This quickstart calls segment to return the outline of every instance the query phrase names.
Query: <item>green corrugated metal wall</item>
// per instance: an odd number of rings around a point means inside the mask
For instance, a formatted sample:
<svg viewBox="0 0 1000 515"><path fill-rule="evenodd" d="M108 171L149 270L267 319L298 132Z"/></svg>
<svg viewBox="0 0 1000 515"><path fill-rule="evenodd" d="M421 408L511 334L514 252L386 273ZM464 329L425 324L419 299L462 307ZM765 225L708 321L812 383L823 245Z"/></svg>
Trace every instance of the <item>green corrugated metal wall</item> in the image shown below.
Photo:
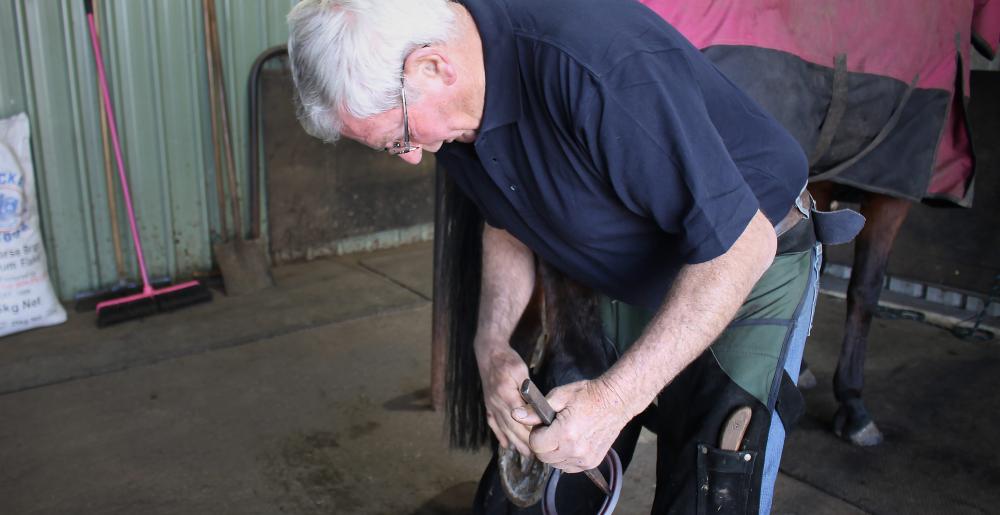
<svg viewBox="0 0 1000 515"><path fill-rule="evenodd" d="M185 276L210 266L210 232L217 224L201 0L95 0L99 10L101 41L146 257L153 276ZM32 142L40 209L52 280L63 300L78 292L113 283L117 279L101 147L98 88L82 0L7 0L0 15L0 118L27 111L32 124ZM245 84L251 63L260 52L287 39L285 16L295 0L216 0L237 170L243 181L247 122ZM129 275L134 278L136 268L123 211L119 210Z"/></svg>

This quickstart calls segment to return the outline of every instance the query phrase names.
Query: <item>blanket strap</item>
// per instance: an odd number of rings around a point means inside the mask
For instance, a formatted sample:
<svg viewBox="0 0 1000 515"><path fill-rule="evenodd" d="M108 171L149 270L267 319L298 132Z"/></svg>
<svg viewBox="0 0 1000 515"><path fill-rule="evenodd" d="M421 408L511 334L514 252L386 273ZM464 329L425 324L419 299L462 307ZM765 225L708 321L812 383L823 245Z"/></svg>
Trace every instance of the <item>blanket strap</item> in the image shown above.
<svg viewBox="0 0 1000 515"><path fill-rule="evenodd" d="M847 85L846 54L841 54L836 57L833 85L833 94L826 119L822 128L817 146L810 160L810 170L829 149L841 119L847 106ZM823 172L810 175L809 182L814 182L831 179L855 164L875 149L885 140L898 123L902 116L904 108L911 97L919 78L919 73L913 79L901 96L892 114L877 135L871 140L867 146L852 157Z"/></svg>
<svg viewBox="0 0 1000 515"><path fill-rule="evenodd" d="M846 62L846 54L835 55L831 92L831 100L818 137L817 142L810 157L809 166L811 170L827 152L833 141L840 123L847 107L848 81Z"/></svg>

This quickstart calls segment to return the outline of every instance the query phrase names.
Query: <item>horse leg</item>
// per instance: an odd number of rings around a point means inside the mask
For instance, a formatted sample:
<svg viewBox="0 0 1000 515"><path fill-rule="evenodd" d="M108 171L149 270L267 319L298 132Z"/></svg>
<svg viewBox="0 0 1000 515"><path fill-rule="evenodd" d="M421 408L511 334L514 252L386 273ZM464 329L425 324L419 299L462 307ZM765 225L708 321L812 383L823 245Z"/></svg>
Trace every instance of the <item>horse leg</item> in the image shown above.
<svg viewBox="0 0 1000 515"><path fill-rule="evenodd" d="M853 268L847 292L847 312L845 333L834 379L834 392L840 406L834 420L834 434L862 447L876 445L882 441L882 435L867 411L862 401L864 365L869 328L882 288L887 262L894 241L911 205L911 201L866 192L861 203L861 212L868 220L856 239Z"/></svg>
<svg viewBox="0 0 1000 515"><path fill-rule="evenodd" d="M808 189L816 204L816 208L821 211L829 211L832 204L833 198L833 191L834 183L827 181L818 182L809 184Z"/></svg>

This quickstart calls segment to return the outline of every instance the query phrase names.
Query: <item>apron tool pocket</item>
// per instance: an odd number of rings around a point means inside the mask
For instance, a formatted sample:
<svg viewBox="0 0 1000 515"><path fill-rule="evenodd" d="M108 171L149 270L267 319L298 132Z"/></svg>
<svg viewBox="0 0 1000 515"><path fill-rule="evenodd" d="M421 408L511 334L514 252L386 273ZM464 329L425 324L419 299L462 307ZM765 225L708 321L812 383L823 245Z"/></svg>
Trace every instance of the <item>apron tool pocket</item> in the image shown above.
<svg viewBox="0 0 1000 515"><path fill-rule="evenodd" d="M698 492L697 501L698 515L723 514L747 514L749 496L752 485L752 476L757 455L755 451L725 451L713 446L702 443L698 444L697 455Z"/></svg>

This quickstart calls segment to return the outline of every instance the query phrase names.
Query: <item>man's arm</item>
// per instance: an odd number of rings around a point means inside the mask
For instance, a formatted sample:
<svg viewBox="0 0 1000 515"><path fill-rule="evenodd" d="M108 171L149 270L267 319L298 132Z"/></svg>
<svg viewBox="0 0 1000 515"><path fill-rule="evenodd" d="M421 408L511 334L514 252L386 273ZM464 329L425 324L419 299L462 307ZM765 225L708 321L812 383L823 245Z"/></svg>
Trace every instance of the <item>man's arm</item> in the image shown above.
<svg viewBox="0 0 1000 515"><path fill-rule="evenodd" d="M622 405L630 416L639 414L676 375L708 348L730 322L754 285L772 263L776 249L776 238L772 225L759 210L742 235L725 254L707 262L685 267L680 273L663 306L635 345L601 378L610 392L628 392L629 402Z"/></svg>
<svg viewBox="0 0 1000 515"><path fill-rule="evenodd" d="M484 400L487 408L487 421L502 446L516 448L524 456L530 455L528 444L529 428L511 418L512 410L523 403L518 392L521 382L528 377L528 367L509 344L510 338L533 292L535 277L535 264L532 252L519 241L505 231L486 225L483 232L483 258L480 306L474 348L483 385Z"/></svg>
<svg viewBox="0 0 1000 515"><path fill-rule="evenodd" d="M707 262L685 266L678 275L662 306L639 339L612 368L595 380L578 382L555 389L549 394L549 402L558 413L555 423L548 428L537 428L530 436L531 447L541 460L569 472L575 472L597 466L624 426L651 403L662 389L713 342L728 324L756 282L771 264L776 250L776 236L770 223L759 210L742 234L726 253ZM520 408L513 415L527 425L537 423L535 416Z"/></svg>

